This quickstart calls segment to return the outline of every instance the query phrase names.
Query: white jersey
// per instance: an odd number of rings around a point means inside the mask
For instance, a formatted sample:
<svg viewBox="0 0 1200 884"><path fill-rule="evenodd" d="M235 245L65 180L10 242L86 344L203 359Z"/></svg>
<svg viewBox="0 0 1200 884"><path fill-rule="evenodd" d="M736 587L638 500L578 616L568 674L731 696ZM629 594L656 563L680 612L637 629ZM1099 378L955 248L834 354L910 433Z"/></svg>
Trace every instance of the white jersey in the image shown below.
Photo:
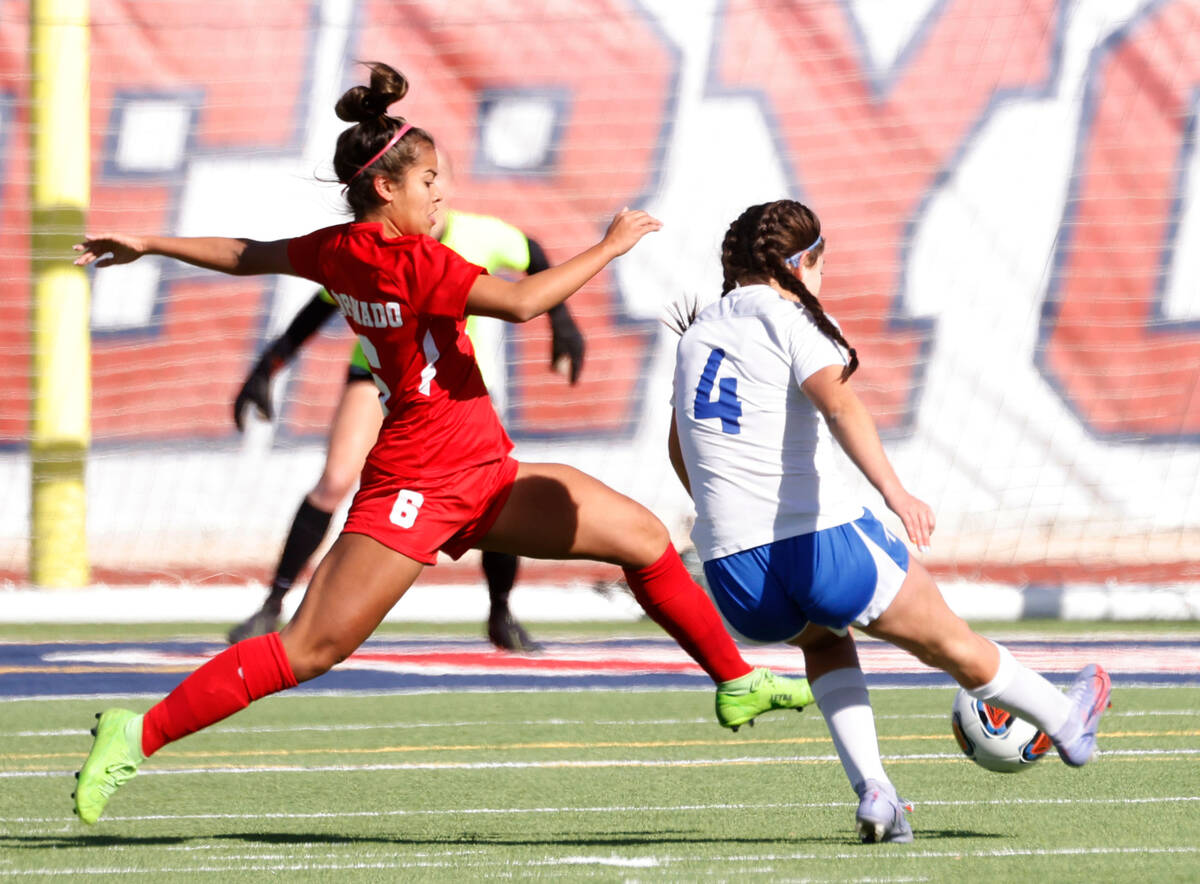
<svg viewBox="0 0 1200 884"><path fill-rule="evenodd" d="M785 299L767 285L740 286L699 313L678 344L674 384L674 403L681 448L697 512L692 536L701 560L707 561L776 541L850 522L862 515L862 503L852 498L836 446L825 420L799 387L814 372L831 365L846 365L846 353L818 329L807 311L800 304Z"/></svg>

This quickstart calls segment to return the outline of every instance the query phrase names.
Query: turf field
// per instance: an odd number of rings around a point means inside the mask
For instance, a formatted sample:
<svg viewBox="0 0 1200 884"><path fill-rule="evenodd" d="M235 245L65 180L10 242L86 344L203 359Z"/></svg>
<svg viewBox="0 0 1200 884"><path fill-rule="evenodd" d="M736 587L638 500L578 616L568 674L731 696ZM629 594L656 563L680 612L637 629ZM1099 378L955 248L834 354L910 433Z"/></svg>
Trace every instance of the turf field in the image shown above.
<svg viewBox="0 0 1200 884"><path fill-rule="evenodd" d="M939 675L885 671L887 658L864 653L886 763L902 794L913 802L914 845L859 846L853 836L854 803L818 712L774 713L732 735L711 719L711 694L693 672L678 671L679 684L661 688L625 667L609 677L585 675L581 661L663 652L656 633L627 625L615 652L588 633L572 633L506 681L493 671L467 673L471 648L496 661L473 635L385 635L364 647L397 679L417 678L419 687L314 687L263 701L224 723L164 749L114 798L99 826L85 827L70 814L71 775L87 752L93 712L113 704L145 709L157 689L132 697L82 688L106 665L120 676L178 680L199 645L217 649L211 629L174 630L155 658L144 657L164 636L145 626L131 633L7 627L0 632L0 673L5 676L0 756L0 877L22 880L115 875L150 880L380 880L458 881L496 878L621 881L940 881L970 877L1007 881L1196 881L1200 858L1200 675L1193 662L1200 627L1030 636L1021 653L1075 643L1085 653L1144 662L1167 646L1184 662L1161 678L1131 669L1114 672L1114 704L1101 729L1103 756L1082 770L1070 770L1052 756L1018 776L986 773L959 756L946 720L953 690ZM527 671L568 659L575 662L542 684ZM1136 651L1123 658L1111 649L1128 639ZM418 646L432 669L415 672ZM50 685L33 693L12 686Z"/></svg>

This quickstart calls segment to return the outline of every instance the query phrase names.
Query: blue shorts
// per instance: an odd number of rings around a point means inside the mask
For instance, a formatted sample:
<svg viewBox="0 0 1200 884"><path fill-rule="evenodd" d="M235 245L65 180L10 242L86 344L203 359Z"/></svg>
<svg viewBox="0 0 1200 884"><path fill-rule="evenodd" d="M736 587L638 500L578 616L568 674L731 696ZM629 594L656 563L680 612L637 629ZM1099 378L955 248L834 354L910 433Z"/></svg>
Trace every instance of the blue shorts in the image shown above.
<svg viewBox="0 0 1200 884"><path fill-rule="evenodd" d="M853 522L777 541L703 563L712 598L731 629L755 642L781 642L796 637L810 622L836 630L868 625L890 606L908 571L908 551L903 542L891 535L865 507L861 518Z"/></svg>

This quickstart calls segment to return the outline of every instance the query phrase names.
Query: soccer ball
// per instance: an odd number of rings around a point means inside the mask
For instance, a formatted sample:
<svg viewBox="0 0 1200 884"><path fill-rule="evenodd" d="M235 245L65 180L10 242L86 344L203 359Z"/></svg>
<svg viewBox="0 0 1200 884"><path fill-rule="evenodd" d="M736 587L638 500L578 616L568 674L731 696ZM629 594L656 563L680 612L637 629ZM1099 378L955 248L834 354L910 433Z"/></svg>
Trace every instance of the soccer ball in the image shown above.
<svg viewBox="0 0 1200 884"><path fill-rule="evenodd" d="M1046 753L1052 744L1048 737L1032 724L973 697L963 689L959 689L953 703L951 721L953 733L965 755L983 768L991 771L1008 773L1026 770Z"/></svg>

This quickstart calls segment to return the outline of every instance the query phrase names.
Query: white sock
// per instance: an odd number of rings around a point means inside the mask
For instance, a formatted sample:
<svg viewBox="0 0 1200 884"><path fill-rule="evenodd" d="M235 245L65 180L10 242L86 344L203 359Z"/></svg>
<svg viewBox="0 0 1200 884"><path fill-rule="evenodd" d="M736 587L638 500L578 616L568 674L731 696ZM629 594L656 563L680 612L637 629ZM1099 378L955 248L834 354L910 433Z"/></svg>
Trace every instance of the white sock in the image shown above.
<svg viewBox="0 0 1200 884"><path fill-rule="evenodd" d="M1062 737L1064 728L1071 722L1073 707L1067 696L1042 676L1016 661L1005 647L996 644L1000 657L1000 665L994 678L986 684L968 691L971 696L1007 711L1034 724L1056 742Z"/></svg>
<svg viewBox="0 0 1200 884"><path fill-rule="evenodd" d="M864 676L860 668L847 667L832 671L811 682L811 689L827 725L842 765L855 791L860 794L865 781L871 778L889 786L890 782L882 767L874 719Z"/></svg>

